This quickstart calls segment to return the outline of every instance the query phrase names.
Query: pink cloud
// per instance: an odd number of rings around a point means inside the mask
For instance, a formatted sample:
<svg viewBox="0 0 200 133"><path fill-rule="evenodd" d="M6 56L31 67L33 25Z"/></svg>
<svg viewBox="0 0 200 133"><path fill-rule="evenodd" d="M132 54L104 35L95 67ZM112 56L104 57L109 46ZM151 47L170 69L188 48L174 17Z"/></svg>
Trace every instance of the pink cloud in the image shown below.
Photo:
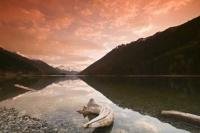
<svg viewBox="0 0 200 133"><path fill-rule="evenodd" d="M88 16L92 15L92 11L91 10L87 8L87 9L82 10L81 13L83 16Z"/></svg>
<svg viewBox="0 0 200 133"><path fill-rule="evenodd" d="M165 15L166 13L170 13L169 12L178 10L183 7L190 3L193 0L180 0L182 1L170 0L166 1L160 0L155 0L151 2L144 7L144 10L146 10L146 12L154 15Z"/></svg>
<svg viewBox="0 0 200 133"><path fill-rule="evenodd" d="M191 0L137 0L87 0L89 1L77 0L74 1L70 0L22 0L18 1L14 0L2 0L0 3L0 40L2 46L10 50L18 51L23 54L44 59L46 61L52 64L60 63L71 64L68 66L81 66L81 68L88 65L102 56L116 46L122 43L127 43L135 40L141 37L145 37L170 26L177 25L194 17L200 15L199 1Z"/></svg>

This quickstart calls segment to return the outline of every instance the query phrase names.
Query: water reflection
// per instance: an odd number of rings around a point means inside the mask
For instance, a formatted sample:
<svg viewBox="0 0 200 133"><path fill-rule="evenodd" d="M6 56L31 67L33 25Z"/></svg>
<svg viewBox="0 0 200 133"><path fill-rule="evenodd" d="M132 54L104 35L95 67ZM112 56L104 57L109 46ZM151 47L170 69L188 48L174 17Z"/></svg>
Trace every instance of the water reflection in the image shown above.
<svg viewBox="0 0 200 133"><path fill-rule="evenodd" d="M57 83L57 82L69 79L77 79L77 77L63 76L30 76L25 77L21 76L22 77L18 76L20 77L12 78L13 79L0 78L0 101L10 98L11 98L20 94L22 94L26 92L26 90L20 89L15 87L14 84L19 84L28 87L38 90L39 90L46 87L47 86L53 83Z"/></svg>
<svg viewBox="0 0 200 133"><path fill-rule="evenodd" d="M200 78L131 78L125 77L121 78L113 77L81 77L86 83L94 88L99 91L115 103L122 107L126 108L130 108L143 114L149 115L158 118L163 121L168 122L179 128L183 128L192 131L199 131L200 128L190 124L162 117L160 115L161 110L176 110L180 111L187 112L199 115L200 107L200 96L199 98L200 91L199 87L200 87Z"/></svg>
<svg viewBox="0 0 200 133"><path fill-rule="evenodd" d="M84 82L79 79L74 80L72 79L68 79L63 81L53 83L47 86L42 89L35 92L27 92L9 99L0 102L0 106L14 107L22 113L27 113L35 117L47 120L50 123L58 127L61 131L76 132L110 132L114 133L123 132L127 132L134 133L132 132L143 133L158 133L156 132L169 133L173 132L180 133L188 131L178 129L174 127L167 123L164 123L157 119L148 115L143 115L138 112L129 109L131 106L126 105L127 101L130 97L128 92L119 91L120 95L113 89L104 92L99 88L104 87L105 87L105 90L115 86L115 82L110 81L109 85L105 84L109 82L99 82L98 80L92 80L92 87L89 86ZM86 129L82 128L82 124L89 121L75 111L87 103L90 98L94 98L98 103L105 104L109 106L114 110L115 114L115 120L113 126L108 128L94 129ZM91 79L84 79L87 83L91 85ZM120 107L114 103L120 103ZM125 88L129 85L122 87ZM137 103L139 101L133 101ZM123 109L121 106L123 103ZM148 94L147 92L143 94ZM95 90L99 89L99 91ZM98 92L101 91L102 93ZM124 95L127 94L127 96ZM129 104L132 105L132 103Z"/></svg>

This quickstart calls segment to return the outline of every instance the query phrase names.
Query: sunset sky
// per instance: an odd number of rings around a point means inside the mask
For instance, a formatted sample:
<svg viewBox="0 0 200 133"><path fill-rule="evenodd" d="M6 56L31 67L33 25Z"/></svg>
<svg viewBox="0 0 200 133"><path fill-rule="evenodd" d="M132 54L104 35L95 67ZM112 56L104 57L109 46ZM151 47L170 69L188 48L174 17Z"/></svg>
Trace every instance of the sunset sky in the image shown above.
<svg viewBox="0 0 200 133"><path fill-rule="evenodd" d="M148 36L172 26L175 26L187 21L200 15L200 0L0 0L0 46L7 49L28 57L43 60L48 63L55 66L62 66L76 70L81 70L98 59L118 45L136 40L139 38Z"/></svg>

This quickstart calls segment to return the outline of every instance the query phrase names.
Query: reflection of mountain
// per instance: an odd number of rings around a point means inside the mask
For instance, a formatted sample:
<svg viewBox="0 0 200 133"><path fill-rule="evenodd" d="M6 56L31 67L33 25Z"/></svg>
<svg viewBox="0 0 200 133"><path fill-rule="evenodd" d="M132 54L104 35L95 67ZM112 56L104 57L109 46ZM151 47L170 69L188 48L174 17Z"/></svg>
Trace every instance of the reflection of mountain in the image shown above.
<svg viewBox="0 0 200 133"><path fill-rule="evenodd" d="M58 69L54 68L51 66L43 62L44 61L30 59L17 54L6 50L2 48L0 48L0 62L1 60L0 67L0 76L3 75L4 75L3 77L7 75L11 75L32 74L42 75L53 74L61 74L61 71Z"/></svg>
<svg viewBox="0 0 200 133"><path fill-rule="evenodd" d="M78 77L74 77L66 76L68 77L62 76L39 76L35 77L22 77L14 79L2 80L0 80L0 101L16 96L22 93L26 92L27 91L14 87L14 84L19 84L28 87L38 90L42 89L49 85L53 83L55 83L66 80L76 80L77 78Z"/></svg>
<svg viewBox="0 0 200 133"><path fill-rule="evenodd" d="M130 108L136 111L161 119L163 119L159 114L161 110L177 110L185 112L188 112L200 115L199 111L200 109L200 96L199 98L200 90L200 79L189 79L161 78L127 78L105 77L81 77L86 83L102 93L112 101L122 107L126 108ZM177 126L184 123L177 123L171 123ZM164 119L164 122L169 120Z"/></svg>
<svg viewBox="0 0 200 133"><path fill-rule="evenodd" d="M159 32L152 36L135 41L128 44L119 46L111 51L102 58L91 65L87 68L81 72L81 74L92 75L104 74L119 75L162 75L166 74L168 75L173 74L186 75L191 75L200 74L200 40L200 17L198 17L182 25L170 28L162 32Z"/></svg>

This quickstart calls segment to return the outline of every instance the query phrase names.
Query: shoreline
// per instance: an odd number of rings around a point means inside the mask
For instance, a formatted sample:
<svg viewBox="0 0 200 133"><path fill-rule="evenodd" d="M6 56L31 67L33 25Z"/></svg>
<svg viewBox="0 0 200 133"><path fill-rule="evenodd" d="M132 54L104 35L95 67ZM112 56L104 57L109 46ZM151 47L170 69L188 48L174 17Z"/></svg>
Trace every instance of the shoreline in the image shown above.
<svg viewBox="0 0 200 133"><path fill-rule="evenodd" d="M25 114L20 114L16 109L12 108L0 107L0 131L1 133L18 132L49 132L54 133L58 132L58 129L52 125L48 124L45 120L37 119Z"/></svg>

